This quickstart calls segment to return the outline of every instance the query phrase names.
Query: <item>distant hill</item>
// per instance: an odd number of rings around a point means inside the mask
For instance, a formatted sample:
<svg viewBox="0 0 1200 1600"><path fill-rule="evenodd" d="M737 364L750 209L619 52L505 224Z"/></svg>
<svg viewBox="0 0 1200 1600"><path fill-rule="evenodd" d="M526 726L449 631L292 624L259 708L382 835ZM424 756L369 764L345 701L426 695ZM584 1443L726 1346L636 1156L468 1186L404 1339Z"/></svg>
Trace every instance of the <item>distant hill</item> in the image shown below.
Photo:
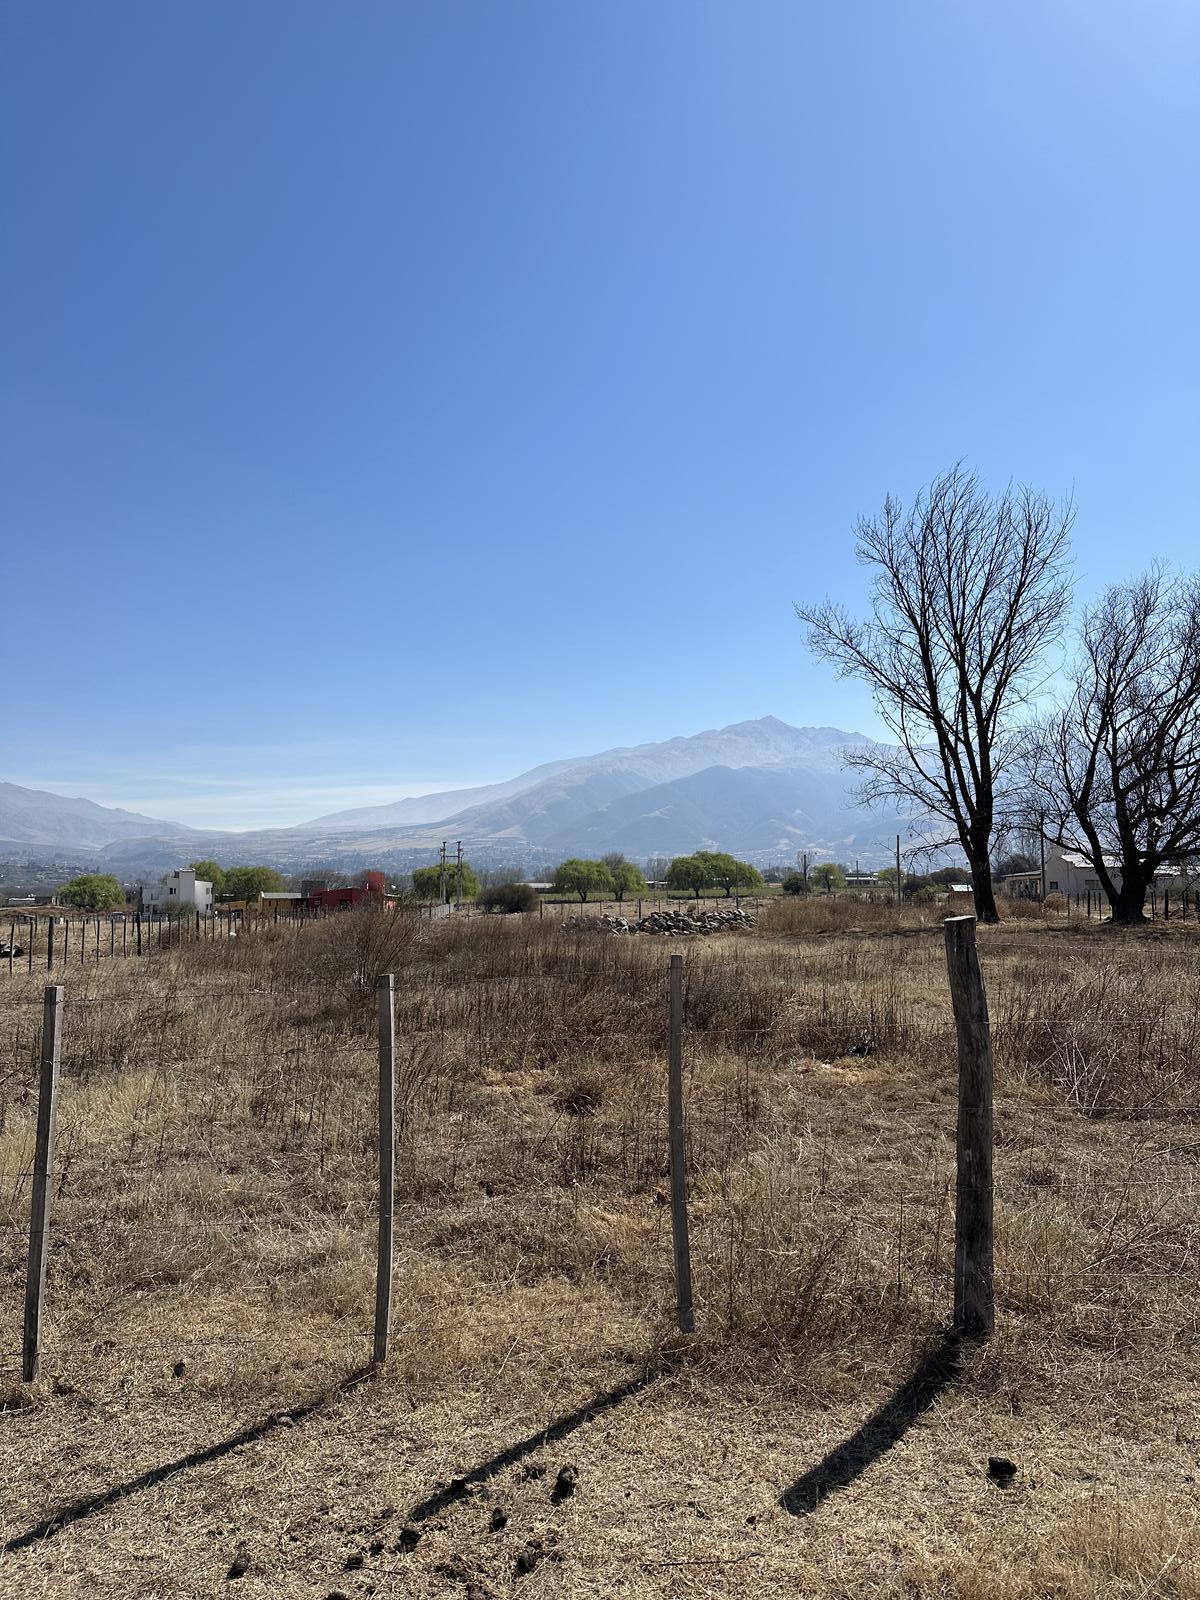
<svg viewBox="0 0 1200 1600"><path fill-rule="evenodd" d="M844 861L857 853L864 862L889 855L894 834L906 824L890 813L869 813L847 805L846 784L842 773L782 765L736 769L716 767L624 797L603 807L569 830L570 846L591 855L615 849L634 857L685 854L701 849L725 848L730 840L736 853L756 859L791 861L799 850L819 846L822 852Z"/></svg>
<svg viewBox="0 0 1200 1600"><path fill-rule="evenodd" d="M181 838L190 836L192 831L185 826L161 821L123 809L104 807L84 798L71 798L0 781L0 847L14 845L56 849L101 848L118 840L166 834Z"/></svg>
<svg viewBox="0 0 1200 1600"><path fill-rule="evenodd" d="M49 794L0 784L0 845L94 850L98 862L126 876L165 869L188 856L211 855L227 863L260 862L295 871L324 866L353 870L372 863L398 870L430 857L444 837L458 838L478 865L620 850L638 858L716 846L762 862L791 860L800 849L874 865L890 859L891 841L905 822L892 815L866 813L855 804L842 753L866 739L832 727L796 728L770 716L692 735L547 763L503 782L333 813L290 828L236 834L196 830Z"/></svg>

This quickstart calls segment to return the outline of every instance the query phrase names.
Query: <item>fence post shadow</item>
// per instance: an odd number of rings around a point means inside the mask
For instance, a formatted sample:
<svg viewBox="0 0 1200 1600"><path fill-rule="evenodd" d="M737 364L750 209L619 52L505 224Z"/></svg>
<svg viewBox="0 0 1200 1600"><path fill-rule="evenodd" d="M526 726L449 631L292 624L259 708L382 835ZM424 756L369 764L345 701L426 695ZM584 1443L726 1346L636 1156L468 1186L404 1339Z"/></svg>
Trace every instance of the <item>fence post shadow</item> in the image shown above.
<svg viewBox="0 0 1200 1600"><path fill-rule="evenodd" d="M914 1421L933 1405L962 1369L963 1335L953 1330L943 1332L921 1360L913 1373L845 1440L799 1478L780 1496L779 1505L792 1516L805 1516L816 1510L829 1495L849 1486L902 1438Z"/></svg>
<svg viewBox="0 0 1200 1600"><path fill-rule="evenodd" d="M572 1411L561 1415L548 1424L500 1450L411 1508L407 1518L409 1524L419 1524L470 1493L475 1488L526 1457L564 1439L582 1425L613 1409L654 1382L656 1374L644 1373L593 1397Z"/></svg>
<svg viewBox="0 0 1200 1600"><path fill-rule="evenodd" d="M55 1536L74 1523L100 1512L129 1497L155 1487L181 1473L218 1460L244 1446L262 1440L278 1429L304 1422L327 1408L332 1402L356 1389L373 1376L373 1367L359 1369L309 1402L285 1412L276 1412L209 1446L194 1450L172 1461L148 1469L89 1498L73 1502L51 1513L38 1523L0 1545L0 1556L9 1555Z"/></svg>

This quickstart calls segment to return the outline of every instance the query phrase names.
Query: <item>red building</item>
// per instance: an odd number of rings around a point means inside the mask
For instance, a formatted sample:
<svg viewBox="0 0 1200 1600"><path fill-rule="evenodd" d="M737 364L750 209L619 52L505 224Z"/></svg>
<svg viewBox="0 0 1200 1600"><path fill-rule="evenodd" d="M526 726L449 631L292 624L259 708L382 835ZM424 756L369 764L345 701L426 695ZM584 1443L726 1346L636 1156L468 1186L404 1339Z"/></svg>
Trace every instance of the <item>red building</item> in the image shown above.
<svg viewBox="0 0 1200 1600"><path fill-rule="evenodd" d="M368 871L364 884L329 889L314 887L308 893L307 903L309 914L319 914L351 909L359 906L372 904L389 908L394 907L394 900L386 896L386 879L383 871Z"/></svg>

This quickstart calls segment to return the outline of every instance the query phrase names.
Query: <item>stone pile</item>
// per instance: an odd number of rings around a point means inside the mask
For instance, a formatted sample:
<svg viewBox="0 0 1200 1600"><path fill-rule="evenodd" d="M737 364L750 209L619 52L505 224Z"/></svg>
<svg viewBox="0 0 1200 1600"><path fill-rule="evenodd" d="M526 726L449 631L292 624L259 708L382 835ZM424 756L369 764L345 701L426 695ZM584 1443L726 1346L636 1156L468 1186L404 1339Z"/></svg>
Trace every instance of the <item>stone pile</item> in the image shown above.
<svg viewBox="0 0 1200 1600"><path fill-rule="evenodd" d="M606 933L614 935L637 933L655 934L669 937L716 934L754 926L754 916L734 906L717 909L655 910L639 920L605 914L598 917L581 916L564 922L563 927L569 931Z"/></svg>

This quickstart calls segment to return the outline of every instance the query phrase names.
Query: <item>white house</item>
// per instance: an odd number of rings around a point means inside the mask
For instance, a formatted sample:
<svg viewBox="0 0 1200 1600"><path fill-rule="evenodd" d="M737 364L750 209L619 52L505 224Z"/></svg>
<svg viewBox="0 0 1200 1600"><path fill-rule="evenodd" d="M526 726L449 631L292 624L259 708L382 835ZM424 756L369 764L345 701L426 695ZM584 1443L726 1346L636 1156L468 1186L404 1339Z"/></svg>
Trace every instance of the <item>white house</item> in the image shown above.
<svg viewBox="0 0 1200 1600"><path fill-rule="evenodd" d="M167 875L157 884L149 887L143 886L140 891L140 902L142 909L152 912L165 912L185 908L204 914L212 910L213 898L211 881L197 879L194 869L178 869Z"/></svg>
<svg viewBox="0 0 1200 1600"><path fill-rule="evenodd" d="M1094 896L1103 894L1101 883L1094 867L1082 854L1047 846L1045 858L1046 894L1060 893L1070 897L1085 898L1090 891ZM1161 867L1153 880L1157 888L1178 889L1191 886L1189 875L1178 867ZM1106 856L1106 863L1115 887L1119 890L1122 877L1117 860Z"/></svg>

